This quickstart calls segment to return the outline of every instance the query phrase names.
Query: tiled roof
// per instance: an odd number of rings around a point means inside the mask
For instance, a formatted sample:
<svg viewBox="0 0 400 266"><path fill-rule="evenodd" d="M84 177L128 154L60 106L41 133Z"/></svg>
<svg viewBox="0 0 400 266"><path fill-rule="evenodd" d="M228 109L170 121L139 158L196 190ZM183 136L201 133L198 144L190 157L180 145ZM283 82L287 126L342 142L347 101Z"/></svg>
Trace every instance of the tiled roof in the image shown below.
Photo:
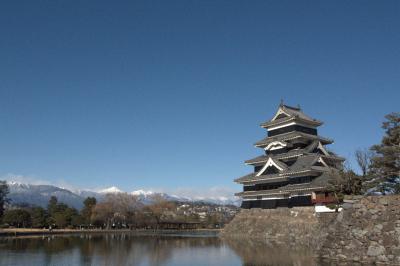
<svg viewBox="0 0 400 266"><path fill-rule="evenodd" d="M250 180L255 177L256 173L253 172L253 173L248 174L244 176L240 177L236 179L235 178L235 182L240 182L248 180Z"/></svg>
<svg viewBox="0 0 400 266"><path fill-rule="evenodd" d="M254 191L240 192L235 195L242 196L267 195L272 194L285 194L290 192L303 191L319 189L323 189L327 187L329 183L330 180L334 178L334 177L331 173L325 172L319 176L309 183L296 184L292 184L286 185L276 189L266 190Z"/></svg>
<svg viewBox="0 0 400 266"><path fill-rule="evenodd" d="M317 171L321 171L321 169L313 168L312 166L318 159L322 155L316 154L310 154L302 156L298 157L298 158L294 164L288 167L283 171L277 174L272 174L256 176L257 173L252 173L234 180L239 183L244 182L248 182L260 180L265 180L262 182L268 183L274 179L281 178L295 174L304 172Z"/></svg>
<svg viewBox="0 0 400 266"><path fill-rule="evenodd" d="M277 159L279 160L283 158L292 157L300 155L305 153L307 151L304 149L298 149L296 150L290 150L289 152L285 153L278 154L274 155L262 155L245 161L246 164L249 164L262 163L267 161L269 157L272 157L273 159Z"/></svg>
<svg viewBox="0 0 400 266"><path fill-rule="evenodd" d="M288 171L293 172L297 172L305 170L310 168L320 156L321 155L315 154L309 154L311 155L306 155L298 157L298 158L294 164L292 165Z"/></svg>
<svg viewBox="0 0 400 266"><path fill-rule="evenodd" d="M289 116L281 118L280 118L273 120L268 121L261 124L262 127L269 127L275 125L284 123L293 120L299 120L313 124L318 126L323 124L322 122L313 118L312 118L304 113L302 111L300 108L293 107L285 105L281 105L278 110L278 113L280 109L282 111Z"/></svg>
<svg viewBox="0 0 400 266"><path fill-rule="evenodd" d="M321 141L322 144L328 144L333 143L333 140L319 136L305 133L296 131L292 132L290 132L270 137L267 137L259 141L254 144L256 146L266 146L272 142L277 141L286 141L298 138L304 138L308 139Z"/></svg>
<svg viewBox="0 0 400 266"><path fill-rule="evenodd" d="M281 107L284 112L287 113L292 116L296 116L306 120L311 120L316 121L316 119L312 118L304 113L302 112L301 108L292 107L287 105L282 105Z"/></svg>

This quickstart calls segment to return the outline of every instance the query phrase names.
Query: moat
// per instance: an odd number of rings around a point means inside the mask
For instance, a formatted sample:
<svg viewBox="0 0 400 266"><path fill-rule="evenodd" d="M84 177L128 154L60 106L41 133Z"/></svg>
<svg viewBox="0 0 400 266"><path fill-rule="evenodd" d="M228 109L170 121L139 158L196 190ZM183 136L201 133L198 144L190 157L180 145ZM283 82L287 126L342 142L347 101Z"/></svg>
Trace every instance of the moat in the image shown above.
<svg viewBox="0 0 400 266"><path fill-rule="evenodd" d="M136 236L128 234L99 234L93 235L77 234L66 236L47 236L4 238L0 238L0 265L135 265L217 265L331 265L327 263L317 262L309 252L299 250L295 251L287 250L281 247L267 246L263 244L247 243L224 241L217 237L187 236Z"/></svg>

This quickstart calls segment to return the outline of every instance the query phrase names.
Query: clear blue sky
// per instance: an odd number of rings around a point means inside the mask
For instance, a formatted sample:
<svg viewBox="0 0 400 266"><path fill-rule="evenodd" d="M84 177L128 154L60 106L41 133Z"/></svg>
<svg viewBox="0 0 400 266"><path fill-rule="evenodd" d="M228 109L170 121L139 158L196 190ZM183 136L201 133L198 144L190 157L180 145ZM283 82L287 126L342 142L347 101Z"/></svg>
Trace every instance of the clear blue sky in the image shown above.
<svg viewBox="0 0 400 266"><path fill-rule="evenodd" d="M186 186L200 190L215 186L235 190L241 189L232 180L253 170L242 162L261 154L252 144L266 135L258 124L272 117L281 99L292 105L300 104L306 113L325 122L319 133L336 141L330 148L345 157L351 157L355 149L379 142L383 133L380 126L385 114L399 110L400 88L400 1L191 1L3 1L0 6L0 176L14 174L52 181L62 180L79 187L100 187L114 185L126 190L161 187L170 190Z"/></svg>

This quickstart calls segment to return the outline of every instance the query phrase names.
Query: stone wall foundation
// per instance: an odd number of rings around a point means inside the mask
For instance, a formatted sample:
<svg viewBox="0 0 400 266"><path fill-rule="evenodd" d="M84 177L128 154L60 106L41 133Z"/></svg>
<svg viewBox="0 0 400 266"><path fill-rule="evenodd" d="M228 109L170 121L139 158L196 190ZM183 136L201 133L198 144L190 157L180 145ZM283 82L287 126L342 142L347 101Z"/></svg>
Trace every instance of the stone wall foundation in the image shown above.
<svg viewBox="0 0 400 266"><path fill-rule="evenodd" d="M391 196L372 196L359 198L347 201L343 206L343 211L339 213L324 213L316 214L313 207L303 207L268 209L255 209L243 210L226 226L221 234L222 238L240 239L288 246L292 248L301 247L307 247L313 250L316 256L331 260L337 260L349 263L364 262L368 263L400 265L400 195Z"/></svg>

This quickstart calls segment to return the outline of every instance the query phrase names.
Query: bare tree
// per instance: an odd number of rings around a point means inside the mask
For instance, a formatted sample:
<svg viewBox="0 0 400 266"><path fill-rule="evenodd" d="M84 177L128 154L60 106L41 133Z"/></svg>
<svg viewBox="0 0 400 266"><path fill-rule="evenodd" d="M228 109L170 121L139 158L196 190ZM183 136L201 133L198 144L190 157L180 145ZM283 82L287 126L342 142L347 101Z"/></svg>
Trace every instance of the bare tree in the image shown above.
<svg viewBox="0 0 400 266"><path fill-rule="evenodd" d="M176 209L176 203L168 201L166 201L163 197L159 195L155 195L154 197L153 195L153 203L147 206L147 208L152 217L155 221L157 225L155 226L158 226L162 220L162 219L173 215L172 213L177 210Z"/></svg>
<svg viewBox="0 0 400 266"><path fill-rule="evenodd" d="M92 216L91 219L94 224L99 226L104 227L107 229L110 229L112 224L112 219L114 215L113 205L109 202L101 202L97 204L96 204L92 212Z"/></svg>
<svg viewBox="0 0 400 266"><path fill-rule="evenodd" d="M108 229L112 226L123 225L127 226L135 221L135 216L138 210L143 207L143 204L139 202L138 197L133 195L130 195L126 193L117 193L115 194L107 194L102 202L95 205L92 215L92 219L94 223L101 224Z"/></svg>
<svg viewBox="0 0 400 266"><path fill-rule="evenodd" d="M358 149L357 151L356 149L355 155L357 163L360 168L362 172L362 176L365 177L366 177L371 163L371 159L373 156L373 152L369 151L371 150L363 149Z"/></svg>
<svg viewBox="0 0 400 266"><path fill-rule="evenodd" d="M104 202L108 202L111 204L114 211L117 212L125 214L131 212L133 212L139 208L143 206L142 205L138 199L138 197L136 196L125 193L117 193L113 194L107 194L104 200Z"/></svg>

